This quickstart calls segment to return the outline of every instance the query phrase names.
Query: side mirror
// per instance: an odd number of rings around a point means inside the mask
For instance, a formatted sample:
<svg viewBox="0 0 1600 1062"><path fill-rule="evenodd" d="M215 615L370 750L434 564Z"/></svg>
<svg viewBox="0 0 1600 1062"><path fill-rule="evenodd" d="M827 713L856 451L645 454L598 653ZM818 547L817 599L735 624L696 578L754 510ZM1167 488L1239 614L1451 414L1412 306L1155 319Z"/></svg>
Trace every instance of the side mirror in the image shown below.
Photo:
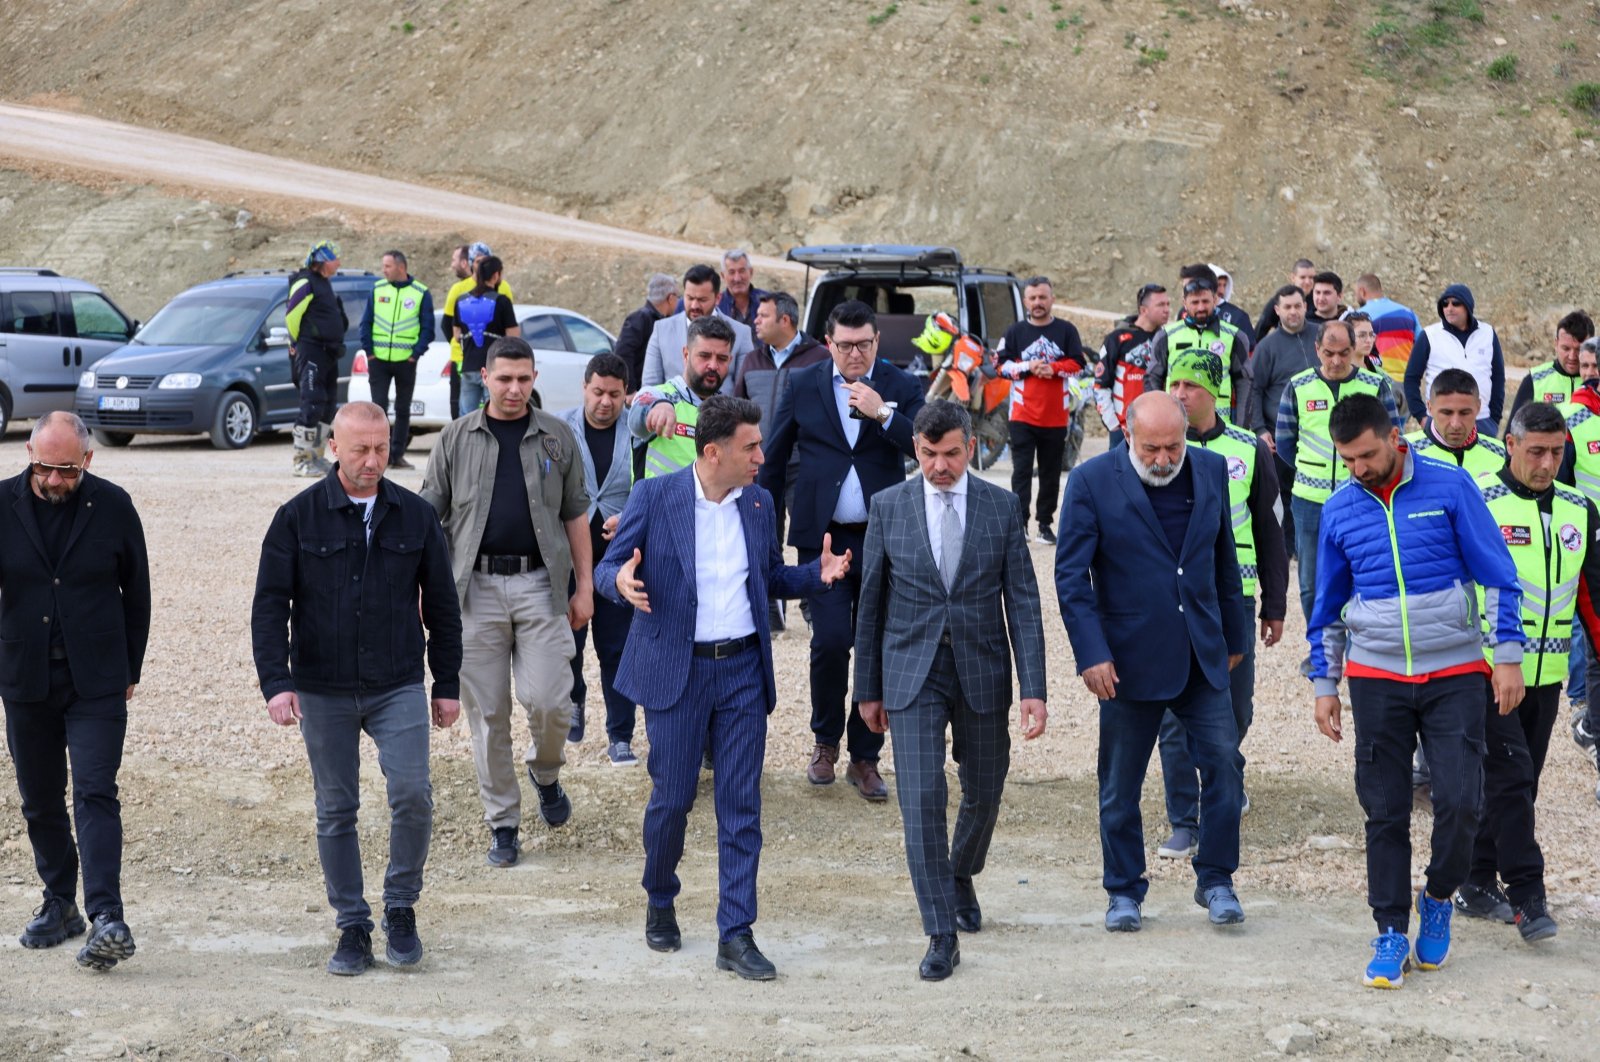
<svg viewBox="0 0 1600 1062"><path fill-rule="evenodd" d="M278 347L286 347L290 345L290 337L286 327L274 327L269 330L265 339L265 346L269 348Z"/></svg>

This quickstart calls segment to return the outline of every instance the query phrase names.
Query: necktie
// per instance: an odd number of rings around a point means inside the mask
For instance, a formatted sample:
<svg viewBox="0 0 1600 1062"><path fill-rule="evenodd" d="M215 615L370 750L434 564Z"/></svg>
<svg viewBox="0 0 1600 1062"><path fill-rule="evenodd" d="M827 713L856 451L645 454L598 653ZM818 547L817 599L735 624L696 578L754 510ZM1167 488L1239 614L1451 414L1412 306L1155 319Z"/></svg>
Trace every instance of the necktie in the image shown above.
<svg viewBox="0 0 1600 1062"><path fill-rule="evenodd" d="M960 556L962 544L960 521L954 507L955 495L949 491L939 491L939 496L944 504L940 525L940 568L947 591L953 587Z"/></svg>

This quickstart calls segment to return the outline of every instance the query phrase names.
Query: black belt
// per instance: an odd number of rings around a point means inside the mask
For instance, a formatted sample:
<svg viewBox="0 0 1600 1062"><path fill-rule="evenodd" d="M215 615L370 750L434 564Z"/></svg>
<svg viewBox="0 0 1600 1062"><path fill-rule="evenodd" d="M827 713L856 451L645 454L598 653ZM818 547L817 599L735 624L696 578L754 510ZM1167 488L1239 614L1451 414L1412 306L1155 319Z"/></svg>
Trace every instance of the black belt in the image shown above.
<svg viewBox="0 0 1600 1062"><path fill-rule="evenodd" d="M474 568L480 572L493 575L513 575L538 570L544 567L540 559L529 556L500 556L480 554L475 561Z"/></svg>
<svg viewBox="0 0 1600 1062"><path fill-rule="evenodd" d="M863 535L866 533L868 526L867 522L854 523L830 522L827 528L831 531L843 531Z"/></svg>
<svg viewBox="0 0 1600 1062"><path fill-rule="evenodd" d="M734 656L756 646L760 637L753 633L740 638L717 642L695 642L693 648L693 655L698 658L722 659Z"/></svg>

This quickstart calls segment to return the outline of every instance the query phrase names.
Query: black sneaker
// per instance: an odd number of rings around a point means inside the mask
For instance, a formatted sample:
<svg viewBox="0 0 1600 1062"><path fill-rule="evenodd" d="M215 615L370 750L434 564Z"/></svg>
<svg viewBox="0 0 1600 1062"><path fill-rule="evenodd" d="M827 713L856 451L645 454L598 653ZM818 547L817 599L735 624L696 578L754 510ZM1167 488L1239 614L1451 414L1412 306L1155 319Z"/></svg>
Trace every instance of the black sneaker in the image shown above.
<svg viewBox="0 0 1600 1062"><path fill-rule="evenodd" d="M406 966L416 964L423 955L423 946L417 933L414 909L410 907L387 907L385 911L382 927L387 937L386 956L391 965Z"/></svg>
<svg viewBox="0 0 1600 1062"><path fill-rule="evenodd" d="M71 937L83 934L87 926L75 903L70 899L64 900L54 896L47 896L25 927L19 940L23 947L31 949L42 949L59 945Z"/></svg>
<svg viewBox="0 0 1600 1062"><path fill-rule="evenodd" d="M130 958L136 950L133 938L120 910L113 909L99 913L93 918L87 942L76 956L76 961L84 967L99 971L109 970L120 961Z"/></svg>
<svg viewBox="0 0 1600 1062"><path fill-rule="evenodd" d="M492 828L492 842L486 859L490 866L505 868L517 864L520 848L517 827Z"/></svg>
<svg viewBox="0 0 1600 1062"><path fill-rule="evenodd" d="M1515 923L1523 940L1530 943L1553 938L1557 933L1557 925L1547 910L1545 897L1536 895L1515 908Z"/></svg>
<svg viewBox="0 0 1600 1062"><path fill-rule="evenodd" d="M539 783L534 778L534 784L539 796L539 809L541 818L552 828L562 826L570 819L572 808L570 800L558 782L547 785ZM534 777L530 768L530 778Z"/></svg>
<svg viewBox="0 0 1600 1062"><path fill-rule="evenodd" d="M341 976L358 976L374 965L370 931L359 926L351 926L342 930L338 946L325 967L330 974Z"/></svg>
<svg viewBox="0 0 1600 1062"><path fill-rule="evenodd" d="M1464 883L1453 897L1456 909L1466 916L1509 924L1515 922L1515 913L1508 899L1496 884L1486 888L1470 883Z"/></svg>
<svg viewBox="0 0 1600 1062"><path fill-rule="evenodd" d="M585 704L576 701L572 706L569 728L567 739L568 743L578 744L583 741L585 734Z"/></svg>
<svg viewBox="0 0 1600 1062"><path fill-rule="evenodd" d="M1057 538L1050 525L1040 524L1036 538L1038 542L1048 545L1057 545Z"/></svg>

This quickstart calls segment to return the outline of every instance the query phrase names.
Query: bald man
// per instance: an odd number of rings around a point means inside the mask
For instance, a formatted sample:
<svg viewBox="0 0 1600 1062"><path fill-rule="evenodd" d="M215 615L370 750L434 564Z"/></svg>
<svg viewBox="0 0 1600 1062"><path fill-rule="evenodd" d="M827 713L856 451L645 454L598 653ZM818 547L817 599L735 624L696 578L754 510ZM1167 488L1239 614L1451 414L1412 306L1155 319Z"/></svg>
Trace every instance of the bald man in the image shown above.
<svg viewBox="0 0 1600 1062"><path fill-rule="evenodd" d="M1231 884L1238 862L1242 769L1228 676L1251 644L1252 619L1245 605L1230 519L1227 460L1220 453L1187 447L1185 408L1170 394L1147 391L1129 407L1127 441L1076 468L1069 480L1057 556L1056 580L1060 608L1083 682L1100 702L1100 828L1108 906L1106 930L1128 932L1141 929L1141 907L1148 888L1140 807L1141 787L1164 713L1169 708L1185 726L1189 751L1201 778L1200 838L1193 864L1198 879L1194 898L1216 926L1241 923L1245 915Z"/></svg>
<svg viewBox="0 0 1600 1062"><path fill-rule="evenodd" d="M460 612L444 533L432 508L423 498L383 478L389 463L390 431L386 414L372 402L342 406L333 421L332 452L336 462L326 477L279 508L263 542L252 615L253 655L269 719L280 726L298 725L310 760L315 799L319 859L341 939L326 968L331 975L354 976L373 966L371 909L364 898L361 857L357 836L359 745L363 730L373 739L386 782L390 819L390 856L383 892L388 961L395 966L415 965L423 955L415 915L431 835L432 803L428 758L429 726L450 727L460 713L458 675L462 651ZM432 701L424 691L424 625L427 662L433 678Z"/></svg>

